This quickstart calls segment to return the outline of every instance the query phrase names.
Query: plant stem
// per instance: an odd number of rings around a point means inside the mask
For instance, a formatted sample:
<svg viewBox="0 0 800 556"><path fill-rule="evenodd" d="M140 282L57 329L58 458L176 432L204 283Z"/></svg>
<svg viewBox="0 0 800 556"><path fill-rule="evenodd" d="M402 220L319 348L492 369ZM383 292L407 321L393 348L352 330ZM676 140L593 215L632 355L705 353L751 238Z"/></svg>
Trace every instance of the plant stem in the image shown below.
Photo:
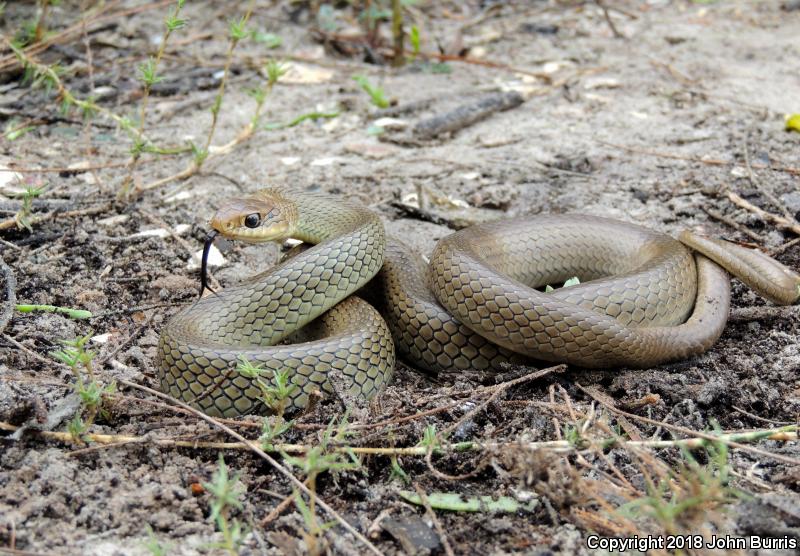
<svg viewBox="0 0 800 556"><path fill-rule="evenodd" d="M156 81L154 80L146 80L140 104L140 114L138 126L136 130L135 145L128 167L128 172L122 184L120 191L120 196L127 196L130 190L130 185L133 180L133 173L142 153L143 137L145 126L147 106L152 86ZM150 65L155 78L155 73L165 51L168 40L174 28L165 22L165 30L160 44L155 57ZM182 5L179 1L175 7L170 19L178 19Z"/></svg>
<svg viewBox="0 0 800 556"><path fill-rule="evenodd" d="M399 67L405 64L404 54L404 38L403 23L402 4L401 0L392 0L392 31L394 42L394 49L393 66Z"/></svg>
<svg viewBox="0 0 800 556"><path fill-rule="evenodd" d="M593 441L590 445L596 448L620 447L661 449L680 447L689 449L700 448L713 442L730 443L756 442L762 440L785 441L794 441L798 439L797 424L778 428L716 435L713 440L698 437L672 440L625 441L615 437L610 437ZM476 442L470 441L439 445L432 450L435 455L473 451L489 451L515 448L552 451L558 453L568 453L579 451L573 444L565 440L558 441L528 442ZM182 441L171 439L156 439L140 436L100 434L88 434L86 438L98 444L151 443L157 446L203 449L238 450L249 449L247 444L240 442L206 442ZM366 455L399 456L426 456L429 448L425 446L403 447L382 447L332 446L330 451ZM272 444L267 451L276 453L283 452L289 454L304 454L312 450L313 446L298 444ZM48 431L30 431L45 438L61 441L70 442L72 437L67 433ZM0 422L0 430L13 431L19 428L9 423Z"/></svg>
<svg viewBox="0 0 800 556"><path fill-rule="evenodd" d="M202 153L208 154L218 121L218 115L223 99L233 57L233 52L240 40L236 35L232 35L230 40L225 63L223 75L212 109L212 120L206 140ZM241 21L242 27L248 22L254 8L255 0L250 0L247 10ZM199 169L205 160L204 156L194 163Z"/></svg>

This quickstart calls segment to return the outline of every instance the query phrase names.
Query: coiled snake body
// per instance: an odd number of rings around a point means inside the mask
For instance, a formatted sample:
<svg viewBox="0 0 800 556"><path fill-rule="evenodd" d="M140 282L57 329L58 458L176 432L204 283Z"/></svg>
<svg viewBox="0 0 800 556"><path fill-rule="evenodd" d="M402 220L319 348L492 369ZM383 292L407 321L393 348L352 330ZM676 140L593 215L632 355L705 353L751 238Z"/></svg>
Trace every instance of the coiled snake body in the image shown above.
<svg viewBox="0 0 800 556"><path fill-rule="evenodd" d="M730 296L728 269L767 299L786 305L800 298L800 276L767 256L726 242L682 234L681 241L638 226L597 217L562 215L517 218L471 227L439 241L427 270L419 255L385 234L380 219L367 209L321 194L274 188L226 203L216 214L211 225L226 237L258 242L296 238L316 246L241 284L204 298L177 314L161 333L158 367L162 389L213 415L229 416L263 410L260 389L235 370L240 356L262 364L266 371L288 369L295 388L289 406L303 408L314 390L371 397L391 379L396 349L413 364L429 369L490 369L527 357L591 367L646 367L703 353L719 338L727 319ZM375 284L385 322L372 306L352 294L378 274ZM582 284L545 293L534 289L578 275ZM302 343L275 345L311 321ZM694 253L684 243L710 257Z"/></svg>

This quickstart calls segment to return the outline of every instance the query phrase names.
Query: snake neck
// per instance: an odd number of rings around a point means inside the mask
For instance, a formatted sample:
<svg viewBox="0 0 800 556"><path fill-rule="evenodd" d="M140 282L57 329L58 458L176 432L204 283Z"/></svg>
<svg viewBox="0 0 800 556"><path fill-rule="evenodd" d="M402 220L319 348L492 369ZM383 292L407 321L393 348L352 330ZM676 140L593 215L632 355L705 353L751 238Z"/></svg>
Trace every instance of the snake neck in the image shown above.
<svg viewBox="0 0 800 556"><path fill-rule="evenodd" d="M378 217L367 208L333 198L323 193L305 192L294 191L288 194L284 192L285 197L297 207L302 207L302 211L295 208L296 221L292 234L292 238L311 244L318 244L350 232L367 224L378 221Z"/></svg>

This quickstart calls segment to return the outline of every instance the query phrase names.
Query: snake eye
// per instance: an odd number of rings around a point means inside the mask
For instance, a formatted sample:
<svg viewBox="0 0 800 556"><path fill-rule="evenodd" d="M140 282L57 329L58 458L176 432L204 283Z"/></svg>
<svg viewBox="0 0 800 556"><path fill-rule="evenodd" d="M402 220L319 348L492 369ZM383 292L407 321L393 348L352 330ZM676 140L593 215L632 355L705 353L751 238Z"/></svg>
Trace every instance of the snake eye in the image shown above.
<svg viewBox="0 0 800 556"><path fill-rule="evenodd" d="M244 221L244 225L248 228L255 228L259 226L261 222L260 214L256 213L251 213L245 217Z"/></svg>

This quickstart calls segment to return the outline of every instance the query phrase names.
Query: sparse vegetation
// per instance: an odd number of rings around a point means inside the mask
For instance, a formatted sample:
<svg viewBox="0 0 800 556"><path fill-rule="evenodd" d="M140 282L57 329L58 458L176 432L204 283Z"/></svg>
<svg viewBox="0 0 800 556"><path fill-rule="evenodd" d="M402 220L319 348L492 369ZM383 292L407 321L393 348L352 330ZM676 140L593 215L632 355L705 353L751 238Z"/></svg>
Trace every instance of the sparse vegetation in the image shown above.
<svg viewBox="0 0 800 556"><path fill-rule="evenodd" d="M69 425L69 432L76 439L80 438L94 422L97 415L103 411L103 406L107 396L116 392L116 384L112 382L104 386L97 380L93 367L93 361L96 355L94 351L87 348L87 344L94 333L90 332L84 336L71 340L62 341L64 347L60 350L52 352L52 357L68 366L72 372L75 381L73 387L81 402L81 410L76 413Z"/></svg>
<svg viewBox="0 0 800 556"><path fill-rule="evenodd" d="M241 522L237 518L230 519L231 510L239 510L243 507L240 498L243 493L243 488L239 481L239 474L231 477L222 455L220 453L218 467L215 472L211 482L203 483L203 487L211 494L210 518L216 525L223 537L223 541L210 547L222 549L232 556L237 556L246 533Z"/></svg>
<svg viewBox="0 0 800 556"><path fill-rule="evenodd" d="M193 302L195 271L187 269L211 214L223 199L277 183L335 193L379 211L389 231L424 247L468 221L539 211L609 213L673 232L685 225L759 246L798 268L797 139L800 123L781 56L789 44L784 4L689 6L626 3L416 2L406 0L243 2L36 1L0 3L0 145L0 212L0 290L16 291L20 302L0 303L0 476L0 552L42 554L136 547L156 556L192 551L232 554L282 550L291 552L395 552L409 548L398 539L411 527L438 545L419 552L464 551L542 552L581 545L590 531L605 536L758 534L764 523L790 528L788 516L759 501L782 504L800 489L793 370L798 362L796 309L757 304L734 288L732 323L713 353L667 368L602 372L575 370L516 383L531 367L514 364L495 374L476 370L431 376L400 367L391 388L368 404L331 396L287 416L288 401L298 393L289 372L245 359L219 379L250 380L270 415L208 421L142 387L159 388L155 357L161 328L179 306ZM415 123L475 96L518 88L531 95L521 109L423 143L408 138ZM217 276L222 290L269 261L257 248L220 247L226 263ZM425 187L427 202L418 212L404 202ZM734 31L742 48L722 48ZM645 36L646 56L629 47ZM755 62L744 55L755 45L763 51ZM464 221L450 207L468 208Z"/></svg>

